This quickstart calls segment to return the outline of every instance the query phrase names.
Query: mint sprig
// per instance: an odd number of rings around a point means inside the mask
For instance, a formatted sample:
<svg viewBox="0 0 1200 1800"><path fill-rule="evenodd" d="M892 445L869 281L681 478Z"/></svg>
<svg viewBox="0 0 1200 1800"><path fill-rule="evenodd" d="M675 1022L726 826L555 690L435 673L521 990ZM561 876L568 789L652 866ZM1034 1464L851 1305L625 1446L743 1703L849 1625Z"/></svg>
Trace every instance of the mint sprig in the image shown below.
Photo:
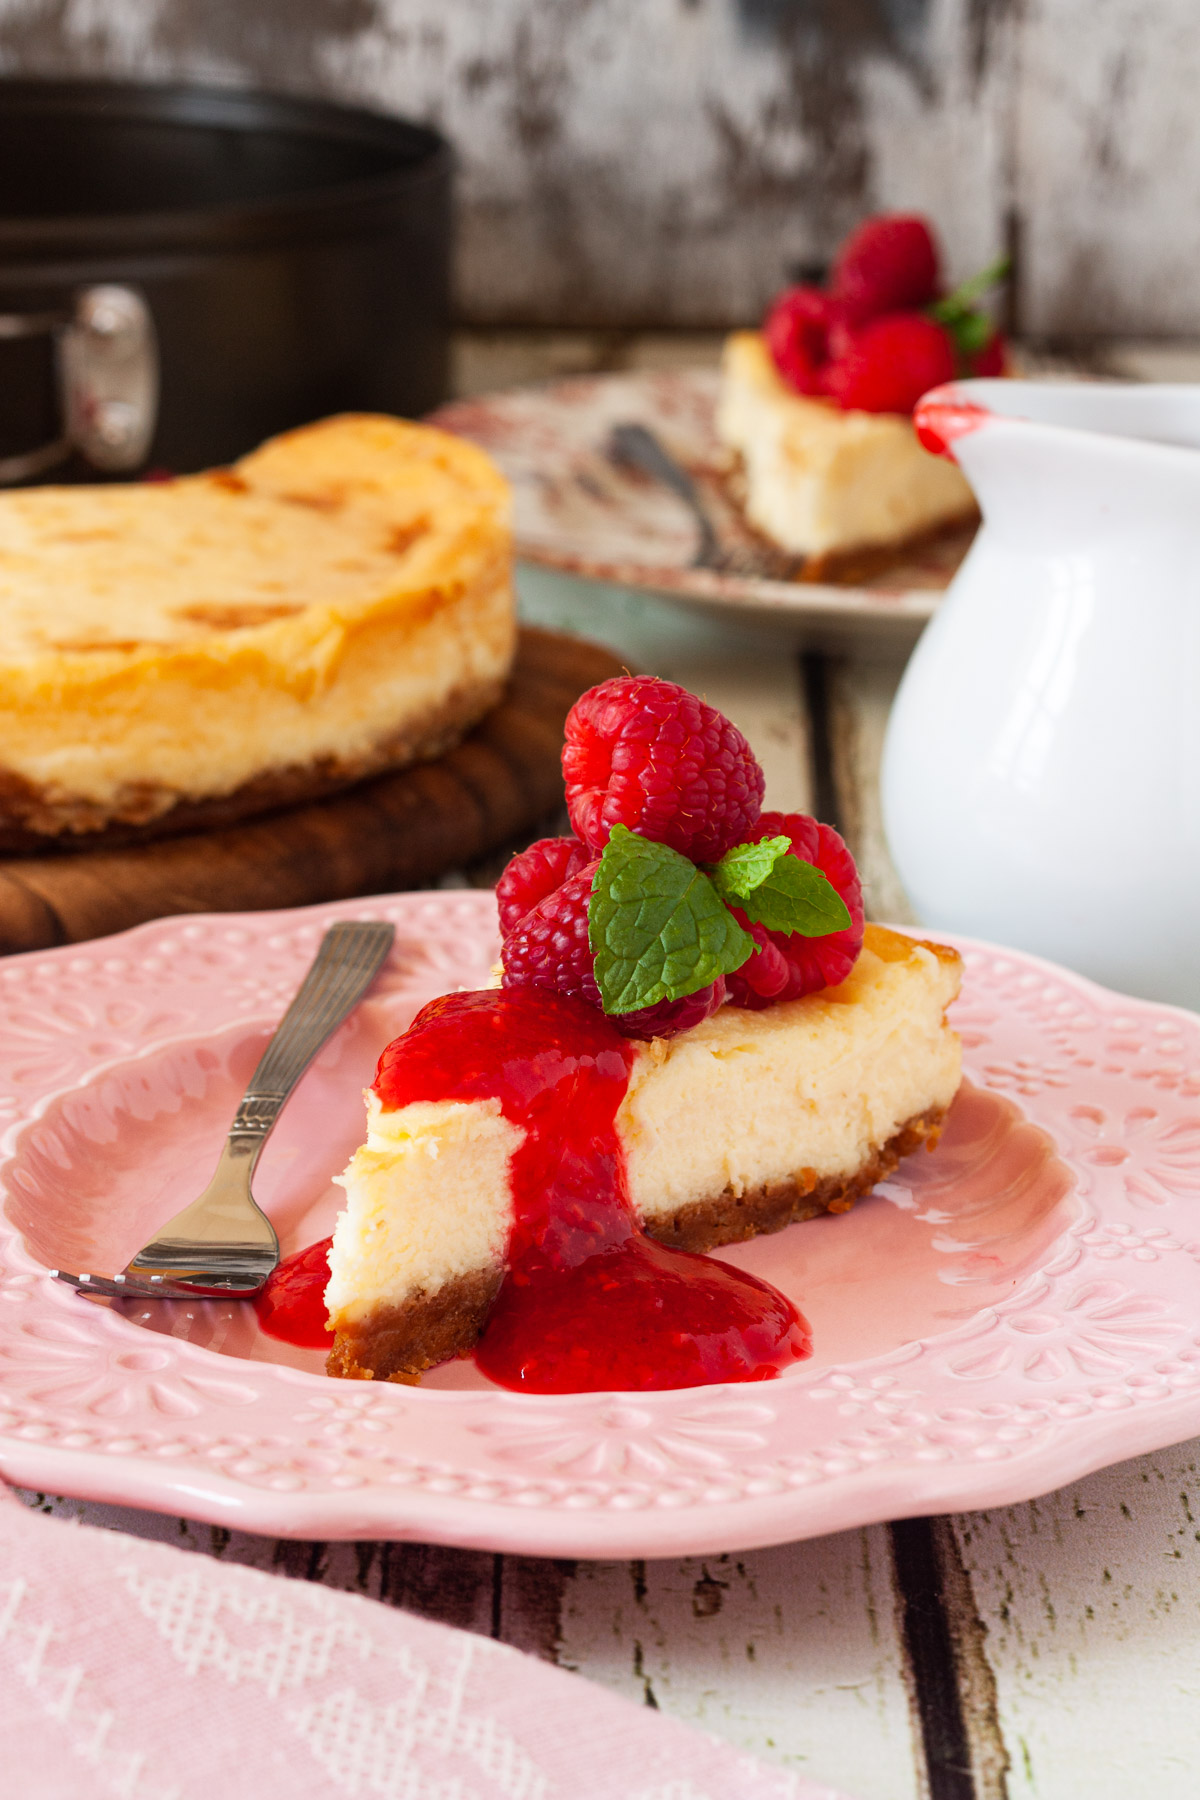
<svg viewBox="0 0 1200 1800"><path fill-rule="evenodd" d="M754 845L735 846L712 870L714 886L724 900L736 904L751 922L785 935L824 936L850 927L851 918L845 903L823 872L791 853L791 841L786 837L775 837ZM763 853L754 864L746 854L751 850Z"/></svg>
<svg viewBox="0 0 1200 1800"><path fill-rule="evenodd" d="M1001 282L1010 273L1011 257L1005 253L998 256L982 270L966 280L950 293L933 304L929 309L932 316L941 322L948 323L956 316L973 310L984 293Z"/></svg>
<svg viewBox="0 0 1200 1800"><path fill-rule="evenodd" d="M747 898L767 879L779 858L791 850L791 840L783 835L733 846L711 870L712 879L722 899L740 904Z"/></svg>
<svg viewBox="0 0 1200 1800"><path fill-rule="evenodd" d="M984 294L1007 276L1012 262L1008 255L1001 255L985 268L928 308L929 315L950 333L960 357L967 361L982 352L997 329L990 316L979 308L978 303Z"/></svg>
<svg viewBox="0 0 1200 1800"><path fill-rule="evenodd" d="M740 968L754 951L755 941L728 909L734 904L750 921L782 934L821 937L848 928L851 914L834 887L821 871L791 853L791 840L785 835L731 847L717 864L702 870L679 852L616 825L612 831L593 878L588 913L589 942L604 1013L615 1016L694 993Z"/></svg>
<svg viewBox="0 0 1200 1800"><path fill-rule="evenodd" d="M699 991L721 975L732 973L748 959L755 943L724 905L709 877L686 857L667 846L642 838L618 824L613 829L593 879L589 909L589 943L594 957L594 972L605 1014L621 1014Z"/></svg>

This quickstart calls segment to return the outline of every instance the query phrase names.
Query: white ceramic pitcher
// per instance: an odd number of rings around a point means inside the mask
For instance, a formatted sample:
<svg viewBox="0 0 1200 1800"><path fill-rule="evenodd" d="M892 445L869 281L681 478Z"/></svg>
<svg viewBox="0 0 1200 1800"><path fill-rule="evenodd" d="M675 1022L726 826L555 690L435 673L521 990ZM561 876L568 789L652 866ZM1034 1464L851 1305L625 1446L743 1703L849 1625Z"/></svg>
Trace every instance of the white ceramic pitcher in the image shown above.
<svg viewBox="0 0 1200 1800"><path fill-rule="evenodd" d="M933 391L918 407L917 424L928 447L940 445L960 463L980 502L984 526L906 670L890 721L883 770L884 823L896 866L922 921L1041 953L1119 989L1200 1009L1200 386L1124 386L980 380Z"/></svg>

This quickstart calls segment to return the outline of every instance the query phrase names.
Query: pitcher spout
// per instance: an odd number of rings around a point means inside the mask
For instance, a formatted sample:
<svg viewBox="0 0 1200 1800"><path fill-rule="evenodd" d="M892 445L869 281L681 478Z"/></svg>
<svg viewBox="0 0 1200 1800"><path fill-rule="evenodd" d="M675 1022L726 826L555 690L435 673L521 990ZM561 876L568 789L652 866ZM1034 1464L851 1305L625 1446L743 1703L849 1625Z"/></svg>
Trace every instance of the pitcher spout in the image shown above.
<svg viewBox="0 0 1200 1800"><path fill-rule="evenodd" d="M1137 518L1145 530L1191 533L1200 503L1200 388L1193 386L1136 387L1130 384L1040 383L994 379L947 384L925 395L914 412L914 425L924 448L957 462L975 491L986 525L1005 538L1053 535L1064 545L1081 533L1094 543Z"/></svg>
<svg viewBox="0 0 1200 1800"><path fill-rule="evenodd" d="M991 415L985 406L967 397L959 384L946 384L925 394L914 411L913 421L916 434L923 447L931 453L955 462L954 445L958 440L981 427Z"/></svg>

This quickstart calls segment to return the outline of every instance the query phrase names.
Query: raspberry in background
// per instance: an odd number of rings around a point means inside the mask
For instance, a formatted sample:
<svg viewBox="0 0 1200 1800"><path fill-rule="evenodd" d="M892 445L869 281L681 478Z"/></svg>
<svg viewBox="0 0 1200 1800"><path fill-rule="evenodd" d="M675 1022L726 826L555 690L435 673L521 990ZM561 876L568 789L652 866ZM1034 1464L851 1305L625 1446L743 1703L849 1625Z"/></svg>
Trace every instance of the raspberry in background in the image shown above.
<svg viewBox="0 0 1200 1800"><path fill-rule="evenodd" d="M1003 377L1007 371L1007 344L1003 335L995 330L982 350L976 353L970 360L970 373L977 377Z"/></svg>
<svg viewBox="0 0 1200 1800"><path fill-rule="evenodd" d="M562 761L569 816L574 830L595 855L602 850L614 825L621 824L649 840L666 844L697 862L716 862L732 844L745 840L758 819L764 790L764 775L743 734L720 713L677 684L645 675L613 678L584 694L567 715Z"/></svg>
<svg viewBox="0 0 1200 1800"><path fill-rule="evenodd" d="M733 1004L758 1011L780 1000L793 999L842 982L850 972L862 948L864 915L861 886L853 858L838 832L806 815L765 813L746 841L756 842L765 837L786 835L791 841L793 854L823 871L851 913L851 925L843 931L815 938L764 931L763 927L751 924L736 906L731 909L760 946L744 966L727 978L728 997Z"/></svg>
<svg viewBox="0 0 1200 1800"><path fill-rule="evenodd" d="M827 294L812 286L796 286L783 290L771 304L763 323L763 332L769 351L779 372L794 390L802 394L815 395L822 393L821 374L830 352L830 332L834 322L834 306Z"/></svg>
<svg viewBox="0 0 1200 1800"><path fill-rule="evenodd" d="M919 398L930 389L955 379L954 346L945 328L923 315L909 312L876 318L851 335L841 357L828 363L823 372L824 389L843 409L910 415Z"/></svg>
<svg viewBox="0 0 1200 1800"><path fill-rule="evenodd" d="M497 882L496 889L501 936L505 937L541 901L560 887L571 876L579 872L591 860L587 848L576 837L551 837L539 840L512 858Z"/></svg>
<svg viewBox="0 0 1200 1800"><path fill-rule="evenodd" d="M538 986L577 998L600 1010L601 998L595 981L588 932L588 908L596 860L569 876L558 888L542 897L505 936L502 952L504 988ZM609 1016L613 1027L628 1038L646 1040L656 1037L671 1037L709 1017L723 1002L727 993L723 976L705 989L677 1000L666 1000L627 1014ZM567 845L574 840L543 840Z"/></svg>
<svg viewBox="0 0 1200 1800"><path fill-rule="evenodd" d="M920 309L935 299L940 286L939 255L927 222L918 216L891 214L865 220L843 243L836 256L829 285L831 295L851 324L860 325L883 315Z"/></svg>

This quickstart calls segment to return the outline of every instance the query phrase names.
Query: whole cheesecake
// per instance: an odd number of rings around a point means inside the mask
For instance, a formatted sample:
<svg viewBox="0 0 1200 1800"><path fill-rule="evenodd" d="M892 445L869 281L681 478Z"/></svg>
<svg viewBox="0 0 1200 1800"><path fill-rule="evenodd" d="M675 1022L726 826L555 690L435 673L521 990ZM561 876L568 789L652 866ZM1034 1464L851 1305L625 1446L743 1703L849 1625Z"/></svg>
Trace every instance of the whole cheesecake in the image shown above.
<svg viewBox="0 0 1200 1800"><path fill-rule="evenodd" d="M693 1251L709 1250L827 1212L843 1212L922 1143L932 1148L961 1078L961 1047L944 1014L958 992L962 961L950 948L867 925L862 952L841 984L758 1011L727 1005L679 1035L635 1045L615 1120L629 1200L641 1229L657 1242ZM494 1099L420 1100L392 1108L378 1085L367 1093L368 1137L341 1178L347 1201L334 1232L325 1297L333 1339L331 1374L412 1382L425 1368L471 1349L484 1328L508 1267L515 1215L511 1172L526 1135Z"/></svg>
<svg viewBox="0 0 1200 1800"><path fill-rule="evenodd" d="M482 451L431 428L379 415L329 419L272 440L231 467L173 480L91 487L33 489L0 494L0 849L18 850L158 833L227 820L341 787L372 773L441 753L499 699L515 644L508 486Z"/></svg>

